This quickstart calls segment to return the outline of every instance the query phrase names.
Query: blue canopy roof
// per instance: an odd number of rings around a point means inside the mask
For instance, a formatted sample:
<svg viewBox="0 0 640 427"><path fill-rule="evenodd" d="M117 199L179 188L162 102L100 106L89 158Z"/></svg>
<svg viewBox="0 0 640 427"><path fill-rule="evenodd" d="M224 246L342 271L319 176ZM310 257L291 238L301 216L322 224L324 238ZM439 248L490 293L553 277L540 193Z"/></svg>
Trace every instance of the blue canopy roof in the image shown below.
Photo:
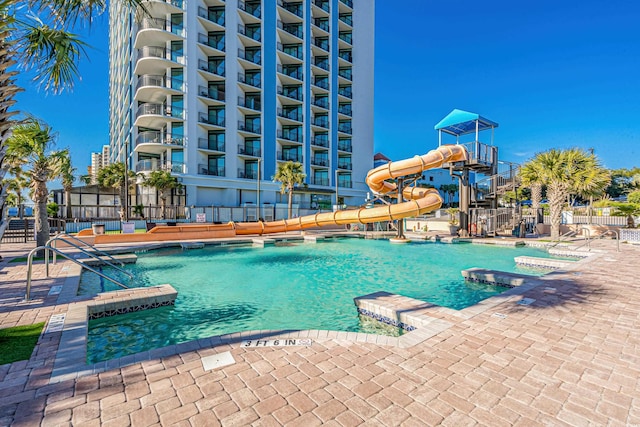
<svg viewBox="0 0 640 427"><path fill-rule="evenodd" d="M492 121L483 117L478 114L456 109L455 109L450 113L437 124L435 125L435 129L453 135L458 136L471 133L475 133L476 129L476 120L478 123L478 131L498 127L498 123Z"/></svg>

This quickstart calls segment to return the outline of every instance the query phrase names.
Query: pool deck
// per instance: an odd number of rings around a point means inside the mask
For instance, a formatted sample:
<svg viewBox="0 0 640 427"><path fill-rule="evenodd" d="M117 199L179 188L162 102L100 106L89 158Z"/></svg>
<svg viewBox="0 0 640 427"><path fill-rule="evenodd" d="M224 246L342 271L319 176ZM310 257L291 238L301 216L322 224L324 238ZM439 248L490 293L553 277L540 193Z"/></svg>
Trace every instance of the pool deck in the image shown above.
<svg viewBox="0 0 640 427"><path fill-rule="evenodd" d="M406 317L434 327L406 341L327 331L283 332L279 337L312 338L312 346L243 348L241 342L248 334L237 334L194 342L124 360L63 377L53 375L56 363L72 341L63 343L63 331L50 322L51 331L42 335L30 360L0 366L0 426L106 425L267 426L443 425L448 426L485 425L604 425L625 426L640 425L640 246L623 244L619 253L614 241L600 240L591 245L601 253L567 270L556 270L531 286L510 289L507 295L463 313L428 306L412 306L405 299L383 294L377 296L384 311L392 299L404 305ZM68 260L52 266L50 278L45 278L43 262L34 265L33 300L22 303L26 284L26 265L6 262L11 258L25 255L34 245L4 244L0 248L0 328L49 321L52 315L69 315L83 302L64 295L75 269ZM203 359L224 359L228 351L233 359L228 366L204 370ZM253 334L253 338L270 336L265 332Z"/></svg>

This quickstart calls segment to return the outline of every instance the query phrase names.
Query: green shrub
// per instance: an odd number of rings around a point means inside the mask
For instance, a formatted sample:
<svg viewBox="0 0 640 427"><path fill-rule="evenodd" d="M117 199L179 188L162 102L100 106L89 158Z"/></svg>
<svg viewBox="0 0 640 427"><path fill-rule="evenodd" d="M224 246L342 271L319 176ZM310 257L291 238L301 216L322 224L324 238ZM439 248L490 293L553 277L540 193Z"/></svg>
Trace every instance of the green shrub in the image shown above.
<svg viewBox="0 0 640 427"><path fill-rule="evenodd" d="M628 194L627 201L630 203L636 204L640 204L640 190L636 190Z"/></svg>

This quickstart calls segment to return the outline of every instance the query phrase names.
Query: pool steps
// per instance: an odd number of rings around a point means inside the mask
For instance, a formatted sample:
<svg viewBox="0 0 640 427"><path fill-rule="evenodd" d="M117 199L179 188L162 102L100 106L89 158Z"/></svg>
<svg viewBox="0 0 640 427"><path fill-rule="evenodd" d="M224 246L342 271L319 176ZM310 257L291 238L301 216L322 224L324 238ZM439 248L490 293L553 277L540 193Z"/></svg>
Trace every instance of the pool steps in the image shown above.
<svg viewBox="0 0 640 427"><path fill-rule="evenodd" d="M96 258L79 259L78 261L86 265L91 266L105 265L105 261L112 263L114 263L113 258L118 262L127 263L137 263L137 255L130 253L127 254L122 254L112 255L112 258L99 256Z"/></svg>
<svg viewBox="0 0 640 427"><path fill-rule="evenodd" d="M187 249L200 249L204 248L205 244L206 243L200 242L181 242L180 245L183 250Z"/></svg>
<svg viewBox="0 0 640 427"><path fill-rule="evenodd" d="M520 256L514 258L517 265L525 266L530 267L550 269L565 269L572 266L576 261L563 260L546 258L542 258L527 256Z"/></svg>
<svg viewBox="0 0 640 427"><path fill-rule="evenodd" d="M471 268L460 271L465 280L476 282L511 288L521 286L527 281L533 281L538 280L536 276L506 272L502 271L479 268Z"/></svg>

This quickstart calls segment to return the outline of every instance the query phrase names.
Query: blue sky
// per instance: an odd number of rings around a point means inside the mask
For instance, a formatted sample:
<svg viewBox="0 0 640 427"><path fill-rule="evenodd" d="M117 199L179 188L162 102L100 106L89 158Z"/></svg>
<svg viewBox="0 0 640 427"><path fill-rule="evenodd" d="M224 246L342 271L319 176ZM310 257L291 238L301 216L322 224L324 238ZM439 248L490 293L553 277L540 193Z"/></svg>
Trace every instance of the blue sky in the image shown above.
<svg viewBox="0 0 640 427"><path fill-rule="evenodd" d="M424 153L437 146L438 138L434 125L455 108L478 113L500 124L494 136L502 159L521 163L538 152L554 147L573 147L593 148L606 167L613 168L640 166L640 32L638 28L640 2L625 0L538 1L532 2L459 0L455 1L409 0L402 1L378 0L376 4L375 99L375 149L396 160ZM59 132L59 148L70 146L75 166L83 174L90 162L90 153L108 142L108 26L106 16L96 22L87 41L94 47L89 51L90 59L81 63L82 80L78 82L73 93L57 96L37 92L24 78L19 81L27 90L18 96L18 108L42 118Z"/></svg>

